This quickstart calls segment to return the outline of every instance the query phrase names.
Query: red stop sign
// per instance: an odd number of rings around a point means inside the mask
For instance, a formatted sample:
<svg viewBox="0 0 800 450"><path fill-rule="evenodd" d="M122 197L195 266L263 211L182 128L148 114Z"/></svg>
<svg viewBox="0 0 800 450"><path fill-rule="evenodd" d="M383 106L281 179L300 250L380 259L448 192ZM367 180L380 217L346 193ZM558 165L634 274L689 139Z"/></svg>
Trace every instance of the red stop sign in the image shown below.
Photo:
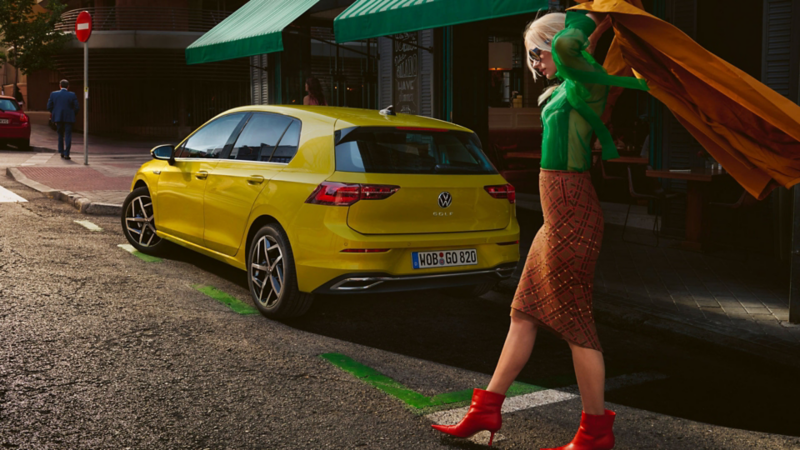
<svg viewBox="0 0 800 450"><path fill-rule="evenodd" d="M77 38L80 42L87 42L91 34L92 30L92 19L90 14L86 11L82 11L79 15L75 23L75 34Z"/></svg>

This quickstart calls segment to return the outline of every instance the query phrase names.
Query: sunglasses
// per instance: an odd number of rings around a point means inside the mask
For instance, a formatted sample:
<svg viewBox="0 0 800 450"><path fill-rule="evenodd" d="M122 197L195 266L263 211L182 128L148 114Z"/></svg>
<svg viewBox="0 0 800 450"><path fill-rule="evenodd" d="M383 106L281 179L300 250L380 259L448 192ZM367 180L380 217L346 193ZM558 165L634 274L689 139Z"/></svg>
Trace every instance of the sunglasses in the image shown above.
<svg viewBox="0 0 800 450"><path fill-rule="evenodd" d="M536 63L541 61L541 53L543 50L537 47L534 48L530 50L529 49L528 57L530 62L532 63ZM549 40L545 40L545 44L549 45L551 41L548 39Z"/></svg>

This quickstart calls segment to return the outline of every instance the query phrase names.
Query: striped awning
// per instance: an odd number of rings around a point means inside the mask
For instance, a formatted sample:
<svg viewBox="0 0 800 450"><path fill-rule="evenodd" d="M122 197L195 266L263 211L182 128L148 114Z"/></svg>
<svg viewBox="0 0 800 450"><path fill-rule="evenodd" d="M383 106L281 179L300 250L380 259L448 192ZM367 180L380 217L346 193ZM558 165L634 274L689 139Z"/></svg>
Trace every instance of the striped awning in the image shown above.
<svg viewBox="0 0 800 450"><path fill-rule="evenodd" d="M339 15L334 22L336 41L340 43L421 30L428 29L545 10L549 7L549 0L358 0Z"/></svg>
<svg viewBox="0 0 800 450"><path fill-rule="evenodd" d="M251 0L186 48L185 55L187 64L195 64L227 60L275 52L283 50L282 30L320 1L320 0Z"/></svg>

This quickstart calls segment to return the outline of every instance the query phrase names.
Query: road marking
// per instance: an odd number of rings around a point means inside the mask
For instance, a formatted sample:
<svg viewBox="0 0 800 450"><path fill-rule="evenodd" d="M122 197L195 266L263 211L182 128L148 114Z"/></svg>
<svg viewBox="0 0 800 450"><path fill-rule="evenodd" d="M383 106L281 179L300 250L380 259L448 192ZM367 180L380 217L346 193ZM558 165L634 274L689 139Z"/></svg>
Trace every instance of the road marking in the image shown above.
<svg viewBox="0 0 800 450"><path fill-rule="evenodd" d="M472 396L473 390L469 389L441 394L431 397L426 396L410 389L398 382L372 368L362 364L345 355L336 353L321 354L320 357L364 382L402 401L413 408L420 409L464 402L468 402ZM549 388L519 382L515 382L509 390L509 395L521 395L548 389Z"/></svg>
<svg viewBox="0 0 800 450"><path fill-rule="evenodd" d="M21 164L21 166L31 166L36 165L43 164L49 161L49 159L55 154L49 153L36 153L33 157L29 158L26 162Z"/></svg>
<svg viewBox="0 0 800 450"><path fill-rule="evenodd" d="M196 284L191 286L192 288L222 303L238 314L245 315L259 314L260 312L252 306L212 286L200 285Z"/></svg>
<svg viewBox="0 0 800 450"><path fill-rule="evenodd" d="M142 253L135 249L136 248L129 244L120 244L117 246L146 262L161 262L163 259L156 257Z"/></svg>
<svg viewBox="0 0 800 450"><path fill-rule="evenodd" d="M20 196L16 194L1 186L0 187L0 203L18 203L27 202L27 200Z"/></svg>
<svg viewBox="0 0 800 450"><path fill-rule="evenodd" d="M86 220L75 220L74 222L88 229L88 230L97 232L102 231L102 228L91 222Z"/></svg>

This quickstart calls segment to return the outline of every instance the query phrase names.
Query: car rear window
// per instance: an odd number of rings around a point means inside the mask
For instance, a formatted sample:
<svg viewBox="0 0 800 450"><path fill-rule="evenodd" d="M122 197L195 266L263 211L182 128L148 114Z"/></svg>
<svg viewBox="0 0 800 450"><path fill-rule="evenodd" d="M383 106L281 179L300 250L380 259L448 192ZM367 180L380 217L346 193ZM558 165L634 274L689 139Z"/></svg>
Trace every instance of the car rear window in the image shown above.
<svg viewBox="0 0 800 450"><path fill-rule="evenodd" d="M18 107L17 102L9 99L0 99L0 110L7 111L18 111Z"/></svg>
<svg viewBox="0 0 800 450"><path fill-rule="evenodd" d="M493 174L497 172L483 153L478 138L472 133L447 130L440 130L366 127L337 131L336 158L336 170L346 172L414 174Z"/></svg>

